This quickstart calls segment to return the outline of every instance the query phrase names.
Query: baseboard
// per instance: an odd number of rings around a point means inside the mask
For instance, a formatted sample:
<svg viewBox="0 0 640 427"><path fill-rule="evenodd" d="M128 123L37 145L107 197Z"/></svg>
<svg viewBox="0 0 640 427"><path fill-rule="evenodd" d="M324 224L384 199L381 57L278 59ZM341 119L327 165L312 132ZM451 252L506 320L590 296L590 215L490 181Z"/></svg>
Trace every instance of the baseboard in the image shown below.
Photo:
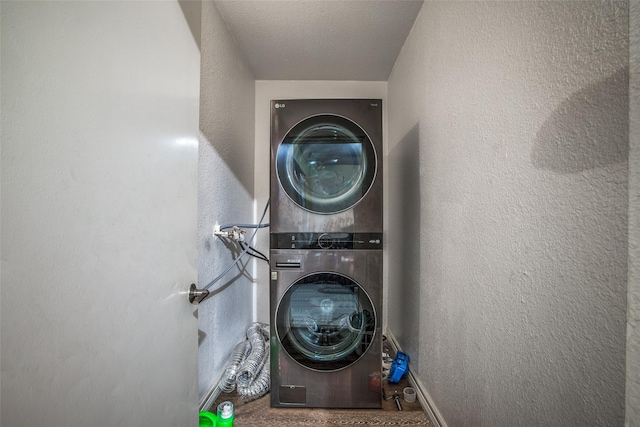
<svg viewBox="0 0 640 427"><path fill-rule="evenodd" d="M217 380L214 384L205 394L199 403L199 412L205 411L209 411L213 404L217 400L221 393L221 389L218 387L220 380Z"/></svg>
<svg viewBox="0 0 640 427"><path fill-rule="evenodd" d="M435 427L448 427L446 423L436 407L431 397L422 383L418 378L413 375L413 371L411 368L411 355L409 355L409 361L408 378L410 383L416 390L417 398L425 412ZM396 339L391 332L387 328L385 335L388 342L394 351L402 351Z"/></svg>

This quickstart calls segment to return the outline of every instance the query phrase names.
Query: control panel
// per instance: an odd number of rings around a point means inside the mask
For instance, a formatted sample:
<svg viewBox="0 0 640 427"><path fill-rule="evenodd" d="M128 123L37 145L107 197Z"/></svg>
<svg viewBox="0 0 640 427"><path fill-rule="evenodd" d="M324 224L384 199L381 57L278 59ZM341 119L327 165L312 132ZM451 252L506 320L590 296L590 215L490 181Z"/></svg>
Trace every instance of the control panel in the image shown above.
<svg viewBox="0 0 640 427"><path fill-rule="evenodd" d="M348 249L382 249L382 233L346 233L339 232L335 233L270 233L270 249L329 249L333 250Z"/></svg>

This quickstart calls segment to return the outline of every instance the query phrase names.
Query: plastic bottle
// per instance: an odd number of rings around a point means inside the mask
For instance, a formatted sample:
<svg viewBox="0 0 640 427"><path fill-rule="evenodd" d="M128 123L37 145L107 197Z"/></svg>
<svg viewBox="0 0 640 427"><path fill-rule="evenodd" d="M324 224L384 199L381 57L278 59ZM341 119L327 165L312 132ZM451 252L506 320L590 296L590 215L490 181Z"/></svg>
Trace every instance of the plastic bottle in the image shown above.
<svg viewBox="0 0 640 427"><path fill-rule="evenodd" d="M229 401L226 401L219 404L217 410L217 427L233 427L234 413L233 403Z"/></svg>
<svg viewBox="0 0 640 427"><path fill-rule="evenodd" d="M217 427L217 418L216 414L213 413L208 411L204 411L199 413L199 427Z"/></svg>

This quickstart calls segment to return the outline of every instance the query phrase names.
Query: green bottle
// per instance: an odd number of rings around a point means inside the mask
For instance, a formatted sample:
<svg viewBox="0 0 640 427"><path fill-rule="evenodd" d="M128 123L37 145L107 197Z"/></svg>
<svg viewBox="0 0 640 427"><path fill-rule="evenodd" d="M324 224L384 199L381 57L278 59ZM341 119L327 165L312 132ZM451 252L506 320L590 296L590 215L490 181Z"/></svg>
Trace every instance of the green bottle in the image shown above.
<svg viewBox="0 0 640 427"><path fill-rule="evenodd" d="M208 411L204 411L199 413L199 427L217 427L217 419L216 414L213 413Z"/></svg>
<svg viewBox="0 0 640 427"><path fill-rule="evenodd" d="M226 401L219 404L217 410L217 427L233 427L234 413L233 403L229 401Z"/></svg>

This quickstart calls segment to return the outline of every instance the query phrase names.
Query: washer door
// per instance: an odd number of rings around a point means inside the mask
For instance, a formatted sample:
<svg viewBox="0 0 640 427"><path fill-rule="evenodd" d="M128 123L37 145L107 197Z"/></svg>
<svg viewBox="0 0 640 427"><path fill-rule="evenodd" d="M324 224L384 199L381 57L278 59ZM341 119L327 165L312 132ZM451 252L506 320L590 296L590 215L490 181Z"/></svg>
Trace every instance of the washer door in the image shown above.
<svg viewBox="0 0 640 427"><path fill-rule="evenodd" d="M347 210L359 202L369 190L375 178L377 165L375 151L372 142L364 130L353 122L343 117L334 115L318 115L306 119L300 122L289 131L278 148L276 156L276 173L282 187L291 200L304 209L318 214L331 214Z"/></svg>
<svg viewBox="0 0 640 427"><path fill-rule="evenodd" d="M370 298L356 282L341 274L323 272L309 275L298 280L288 289L280 301L276 313L276 329L280 342L287 353L300 364L311 369L322 371L330 371L342 369L357 361L367 350L372 342L375 329L375 314Z"/></svg>

